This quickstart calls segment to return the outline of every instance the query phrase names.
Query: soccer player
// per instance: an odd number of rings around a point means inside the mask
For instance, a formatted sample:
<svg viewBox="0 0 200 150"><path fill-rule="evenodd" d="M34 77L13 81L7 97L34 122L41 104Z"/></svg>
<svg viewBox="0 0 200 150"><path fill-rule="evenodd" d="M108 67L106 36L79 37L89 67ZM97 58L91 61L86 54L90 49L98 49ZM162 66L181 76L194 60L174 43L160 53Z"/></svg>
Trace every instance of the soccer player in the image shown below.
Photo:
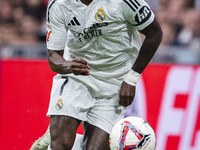
<svg viewBox="0 0 200 150"><path fill-rule="evenodd" d="M58 73L53 80L50 102L47 116L51 117L50 122L51 150L71 150L76 136L76 131L80 123L83 122L84 134L82 148L84 150L109 150L109 134L114 124L119 120L123 118L127 106L131 104L135 95L135 88L138 80L144 70L150 61L159 46L162 36L162 32L159 25L156 20L154 14L144 0L50 0L47 9L47 44L49 65L52 70ZM146 36L142 44L138 31ZM64 51L66 43L70 51ZM68 30L72 33L68 35Z"/></svg>

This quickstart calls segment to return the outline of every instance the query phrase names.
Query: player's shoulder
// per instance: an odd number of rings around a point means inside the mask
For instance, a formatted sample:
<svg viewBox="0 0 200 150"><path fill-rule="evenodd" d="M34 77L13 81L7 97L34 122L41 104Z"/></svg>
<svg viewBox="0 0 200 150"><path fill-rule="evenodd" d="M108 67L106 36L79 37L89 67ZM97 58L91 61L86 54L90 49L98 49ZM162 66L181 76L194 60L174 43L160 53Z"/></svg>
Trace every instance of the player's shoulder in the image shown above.
<svg viewBox="0 0 200 150"><path fill-rule="evenodd" d="M145 0L111 0L114 2L118 3L122 3L126 2L124 3L128 2L136 4L141 4L139 3L143 4L141 3L146 3Z"/></svg>
<svg viewBox="0 0 200 150"><path fill-rule="evenodd" d="M60 9L64 8L67 9L65 8L70 9L71 8L71 4L72 0L49 0L48 7L48 8L55 9Z"/></svg>
<svg viewBox="0 0 200 150"><path fill-rule="evenodd" d="M114 5L117 6L124 3L124 0L106 0L108 1Z"/></svg>
<svg viewBox="0 0 200 150"><path fill-rule="evenodd" d="M136 2L140 3L141 2L145 0L106 0L111 2L115 5L118 5L123 4L127 2L133 3Z"/></svg>
<svg viewBox="0 0 200 150"><path fill-rule="evenodd" d="M115 5L117 6L115 7L123 8L125 7L121 7L125 5L125 6L129 5L127 6L134 8L137 8L135 9L140 8L140 6L146 5L148 4L144 1L146 0L108 0L110 1Z"/></svg>
<svg viewBox="0 0 200 150"><path fill-rule="evenodd" d="M61 17L66 15L70 12L71 12L72 9L71 4L72 0L49 0L47 8L47 14L48 18L54 17L54 19L56 15L57 16Z"/></svg>
<svg viewBox="0 0 200 150"><path fill-rule="evenodd" d="M114 5L115 9L116 7L118 11L125 9L126 9L127 5L129 7L135 7L139 8L140 5L144 3L144 0L105 0L112 4L113 7Z"/></svg>
<svg viewBox="0 0 200 150"><path fill-rule="evenodd" d="M123 11L124 6L125 8L124 4L125 6L124 0L101 0L106 2L107 9L108 8L114 12L118 12L119 13L122 9Z"/></svg>

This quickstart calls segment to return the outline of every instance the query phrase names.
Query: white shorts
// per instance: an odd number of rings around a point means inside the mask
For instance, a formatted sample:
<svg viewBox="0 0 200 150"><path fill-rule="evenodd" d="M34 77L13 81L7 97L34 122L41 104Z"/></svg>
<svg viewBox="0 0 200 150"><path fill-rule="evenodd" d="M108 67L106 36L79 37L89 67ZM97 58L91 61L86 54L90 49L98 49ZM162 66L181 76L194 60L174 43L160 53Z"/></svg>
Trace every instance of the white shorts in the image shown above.
<svg viewBox="0 0 200 150"><path fill-rule="evenodd" d="M56 115L63 115L70 116L77 119L88 122L89 123L100 128L108 133L110 133L113 126L116 122L124 117L125 112L126 108L118 104L119 96L119 87L113 84L106 82L93 80L94 84L98 85L99 89L104 87L102 94L100 93L94 92L95 90L79 81L75 80L70 77L62 76L58 74L54 77L53 82L49 107L48 111L47 116ZM112 96L108 96L108 91L109 89Z"/></svg>

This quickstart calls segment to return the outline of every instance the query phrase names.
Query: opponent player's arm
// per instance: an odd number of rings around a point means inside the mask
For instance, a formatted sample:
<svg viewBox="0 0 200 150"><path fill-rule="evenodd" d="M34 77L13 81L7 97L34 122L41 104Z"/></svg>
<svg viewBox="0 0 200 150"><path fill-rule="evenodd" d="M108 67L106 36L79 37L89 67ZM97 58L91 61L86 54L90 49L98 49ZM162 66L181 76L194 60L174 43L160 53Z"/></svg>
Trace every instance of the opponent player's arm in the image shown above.
<svg viewBox="0 0 200 150"><path fill-rule="evenodd" d="M66 61L63 57L64 50L48 50L48 59L49 65L52 70L53 71L62 74L67 74L72 73L76 75L90 75L90 67L87 62L83 59L75 58L71 61Z"/></svg>

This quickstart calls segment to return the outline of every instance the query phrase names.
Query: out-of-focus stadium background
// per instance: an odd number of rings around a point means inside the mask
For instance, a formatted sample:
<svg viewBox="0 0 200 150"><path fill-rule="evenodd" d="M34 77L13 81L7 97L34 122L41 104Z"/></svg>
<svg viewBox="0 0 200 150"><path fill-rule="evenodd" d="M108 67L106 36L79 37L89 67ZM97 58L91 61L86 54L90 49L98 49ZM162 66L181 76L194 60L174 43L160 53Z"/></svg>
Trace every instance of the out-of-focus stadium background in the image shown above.
<svg viewBox="0 0 200 150"><path fill-rule="evenodd" d="M157 52L153 58L150 64L144 72L137 86L137 94L135 102L128 110L127 115L133 115L137 111L138 115L146 119L151 124L155 131L157 136L157 150L200 150L200 52L200 0L145 0L155 13L164 33L162 42ZM52 79L55 74L50 69L46 57L47 53L45 39L46 41L46 35L45 16L48 0L0 0L0 150L27 150L36 139L44 133L50 120L45 116L48 108Z"/></svg>
<svg viewBox="0 0 200 150"><path fill-rule="evenodd" d="M152 61L157 62L168 62L198 64L200 63L200 4L199 0L146 0L149 4L155 13L164 33L164 36L160 47L158 51ZM0 54L1 58L11 58L15 57L20 58L45 58L46 56L45 36L46 36L45 18L46 8L48 0L0 0L1 5L0 6Z"/></svg>

